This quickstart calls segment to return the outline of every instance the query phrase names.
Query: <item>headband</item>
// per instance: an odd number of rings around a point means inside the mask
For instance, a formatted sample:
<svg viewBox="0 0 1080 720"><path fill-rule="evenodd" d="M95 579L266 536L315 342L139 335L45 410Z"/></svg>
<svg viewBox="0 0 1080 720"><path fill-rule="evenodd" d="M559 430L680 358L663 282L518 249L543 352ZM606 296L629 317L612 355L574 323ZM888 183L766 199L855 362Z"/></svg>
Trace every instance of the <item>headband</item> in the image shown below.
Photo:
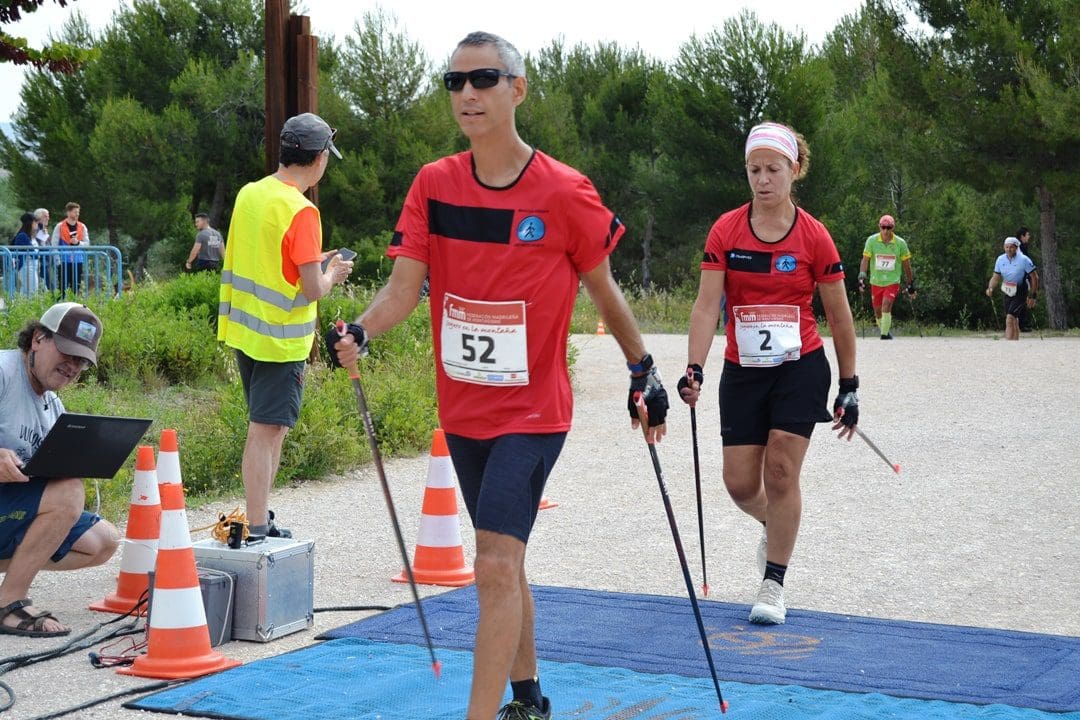
<svg viewBox="0 0 1080 720"><path fill-rule="evenodd" d="M798 144L794 133L787 127L778 123L766 122L753 127L748 135L745 147L745 157L749 157L752 151L761 148L771 149L785 156L793 163L798 162Z"/></svg>

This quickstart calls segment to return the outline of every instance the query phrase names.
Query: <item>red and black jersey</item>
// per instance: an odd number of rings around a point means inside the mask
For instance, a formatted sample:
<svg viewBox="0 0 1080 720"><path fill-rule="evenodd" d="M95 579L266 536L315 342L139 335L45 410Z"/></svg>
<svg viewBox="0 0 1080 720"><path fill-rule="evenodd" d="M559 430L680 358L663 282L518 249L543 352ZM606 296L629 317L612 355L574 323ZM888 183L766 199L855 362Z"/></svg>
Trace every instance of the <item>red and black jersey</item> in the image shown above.
<svg viewBox="0 0 1080 720"><path fill-rule="evenodd" d="M818 333L812 306L813 293L818 283L842 280L845 274L835 245L825 226L803 210L796 208L795 220L785 237L776 242L765 242L755 236L750 223L751 203L723 214L713 225L706 242L702 270L725 271L724 289L728 308L749 305L794 305L800 307L800 331L803 355L823 346L823 341ZM725 358L739 364L739 355L736 343L734 323L727 323Z"/></svg>
<svg viewBox="0 0 1080 720"><path fill-rule="evenodd" d="M588 177L536 150L517 180L503 189L485 186L476 178L471 151L447 157L422 167L411 186L387 253L388 257L407 257L426 263L429 267L431 319L434 342L440 424L445 431L480 440L511 433L545 433L569 431L573 405L566 360L567 333L581 273L593 269L614 250L625 228L613 212L605 208ZM441 325L446 293L476 301L524 301L525 307L529 384L511 387L493 387L448 378L442 363Z"/></svg>

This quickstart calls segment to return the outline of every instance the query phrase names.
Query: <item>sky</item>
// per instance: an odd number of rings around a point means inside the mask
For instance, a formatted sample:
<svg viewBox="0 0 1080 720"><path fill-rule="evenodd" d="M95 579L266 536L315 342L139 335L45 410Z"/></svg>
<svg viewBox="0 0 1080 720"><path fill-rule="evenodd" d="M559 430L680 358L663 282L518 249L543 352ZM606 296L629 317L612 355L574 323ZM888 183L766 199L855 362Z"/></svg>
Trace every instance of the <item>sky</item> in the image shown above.
<svg viewBox="0 0 1080 720"><path fill-rule="evenodd" d="M380 6L397 16L399 30L423 46L431 60L438 63L447 58L458 40L473 30L486 30L506 37L524 53L536 53L560 35L569 47L581 42L591 46L602 41L614 41L627 48L639 47L648 55L664 62L673 59L682 43L693 34L706 35L745 8L752 8L762 22L775 23L790 32L803 32L810 43L820 44L843 16L857 12L863 0L772 0L762 3L722 0L543 0L510 4L491 0L481 3L428 0L383 0L301 0L300 10L311 18L313 34L341 42L365 12ZM41 48L51 28L59 29L70 13L79 9L96 32L107 26L114 12L127 0L76 0L63 9L49 0L39 10L3 28L8 34L27 38L33 47ZM10 63L0 63L0 121L8 120L17 110L23 70Z"/></svg>

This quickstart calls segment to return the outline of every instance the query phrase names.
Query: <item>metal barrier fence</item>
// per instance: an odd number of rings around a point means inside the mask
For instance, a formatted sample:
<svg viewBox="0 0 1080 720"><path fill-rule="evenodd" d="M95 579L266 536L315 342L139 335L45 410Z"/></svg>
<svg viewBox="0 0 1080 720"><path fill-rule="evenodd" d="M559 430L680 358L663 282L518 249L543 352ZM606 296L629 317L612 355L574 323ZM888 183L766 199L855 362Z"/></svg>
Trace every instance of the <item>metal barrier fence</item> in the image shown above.
<svg viewBox="0 0 1080 720"><path fill-rule="evenodd" d="M120 295L123 287L122 255L117 247L97 245L64 247L0 246L0 291L11 301L20 296L29 296L39 293L50 293L62 296L99 294Z"/></svg>

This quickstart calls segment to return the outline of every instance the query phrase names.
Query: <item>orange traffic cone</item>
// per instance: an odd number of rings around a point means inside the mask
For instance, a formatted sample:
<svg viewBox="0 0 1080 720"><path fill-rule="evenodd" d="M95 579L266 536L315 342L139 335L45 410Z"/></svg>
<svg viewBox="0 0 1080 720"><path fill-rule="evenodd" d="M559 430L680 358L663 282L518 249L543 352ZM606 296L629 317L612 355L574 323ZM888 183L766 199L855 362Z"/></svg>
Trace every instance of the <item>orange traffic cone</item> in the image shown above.
<svg viewBox="0 0 1080 720"><path fill-rule="evenodd" d="M602 320L598 320L596 335L606 335L604 324Z"/></svg>
<svg viewBox="0 0 1080 720"><path fill-rule="evenodd" d="M456 499L456 491L451 462L443 431L437 428L434 433L417 543L412 570L416 583L454 587L465 586L475 581L473 569L465 564ZM393 582L408 582L408 574L404 570Z"/></svg>
<svg viewBox="0 0 1080 720"><path fill-rule="evenodd" d="M162 507L161 534L156 566L153 606L149 619L147 654L136 658L132 666L117 670L120 674L167 679L192 678L227 669L242 664L212 650L186 514L175 431L166 429L162 432L159 458L161 503Z"/></svg>
<svg viewBox="0 0 1080 720"><path fill-rule="evenodd" d="M92 610L124 614L131 612L149 587L149 573L154 569L157 554L161 517L161 508L153 448L149 446L140 446L137 451L136 466L131 494L129 514L117 583L116 591L88 607ZM145 615L145 608L139 613Z"/></svg>
<svg viewBox="0 0 1080 720"><path fill-rule="evenodd" d="M550 499L545 496L542 496L538 509L541 510L551 509L559 506L559 503L551 501Z"/></svg>

